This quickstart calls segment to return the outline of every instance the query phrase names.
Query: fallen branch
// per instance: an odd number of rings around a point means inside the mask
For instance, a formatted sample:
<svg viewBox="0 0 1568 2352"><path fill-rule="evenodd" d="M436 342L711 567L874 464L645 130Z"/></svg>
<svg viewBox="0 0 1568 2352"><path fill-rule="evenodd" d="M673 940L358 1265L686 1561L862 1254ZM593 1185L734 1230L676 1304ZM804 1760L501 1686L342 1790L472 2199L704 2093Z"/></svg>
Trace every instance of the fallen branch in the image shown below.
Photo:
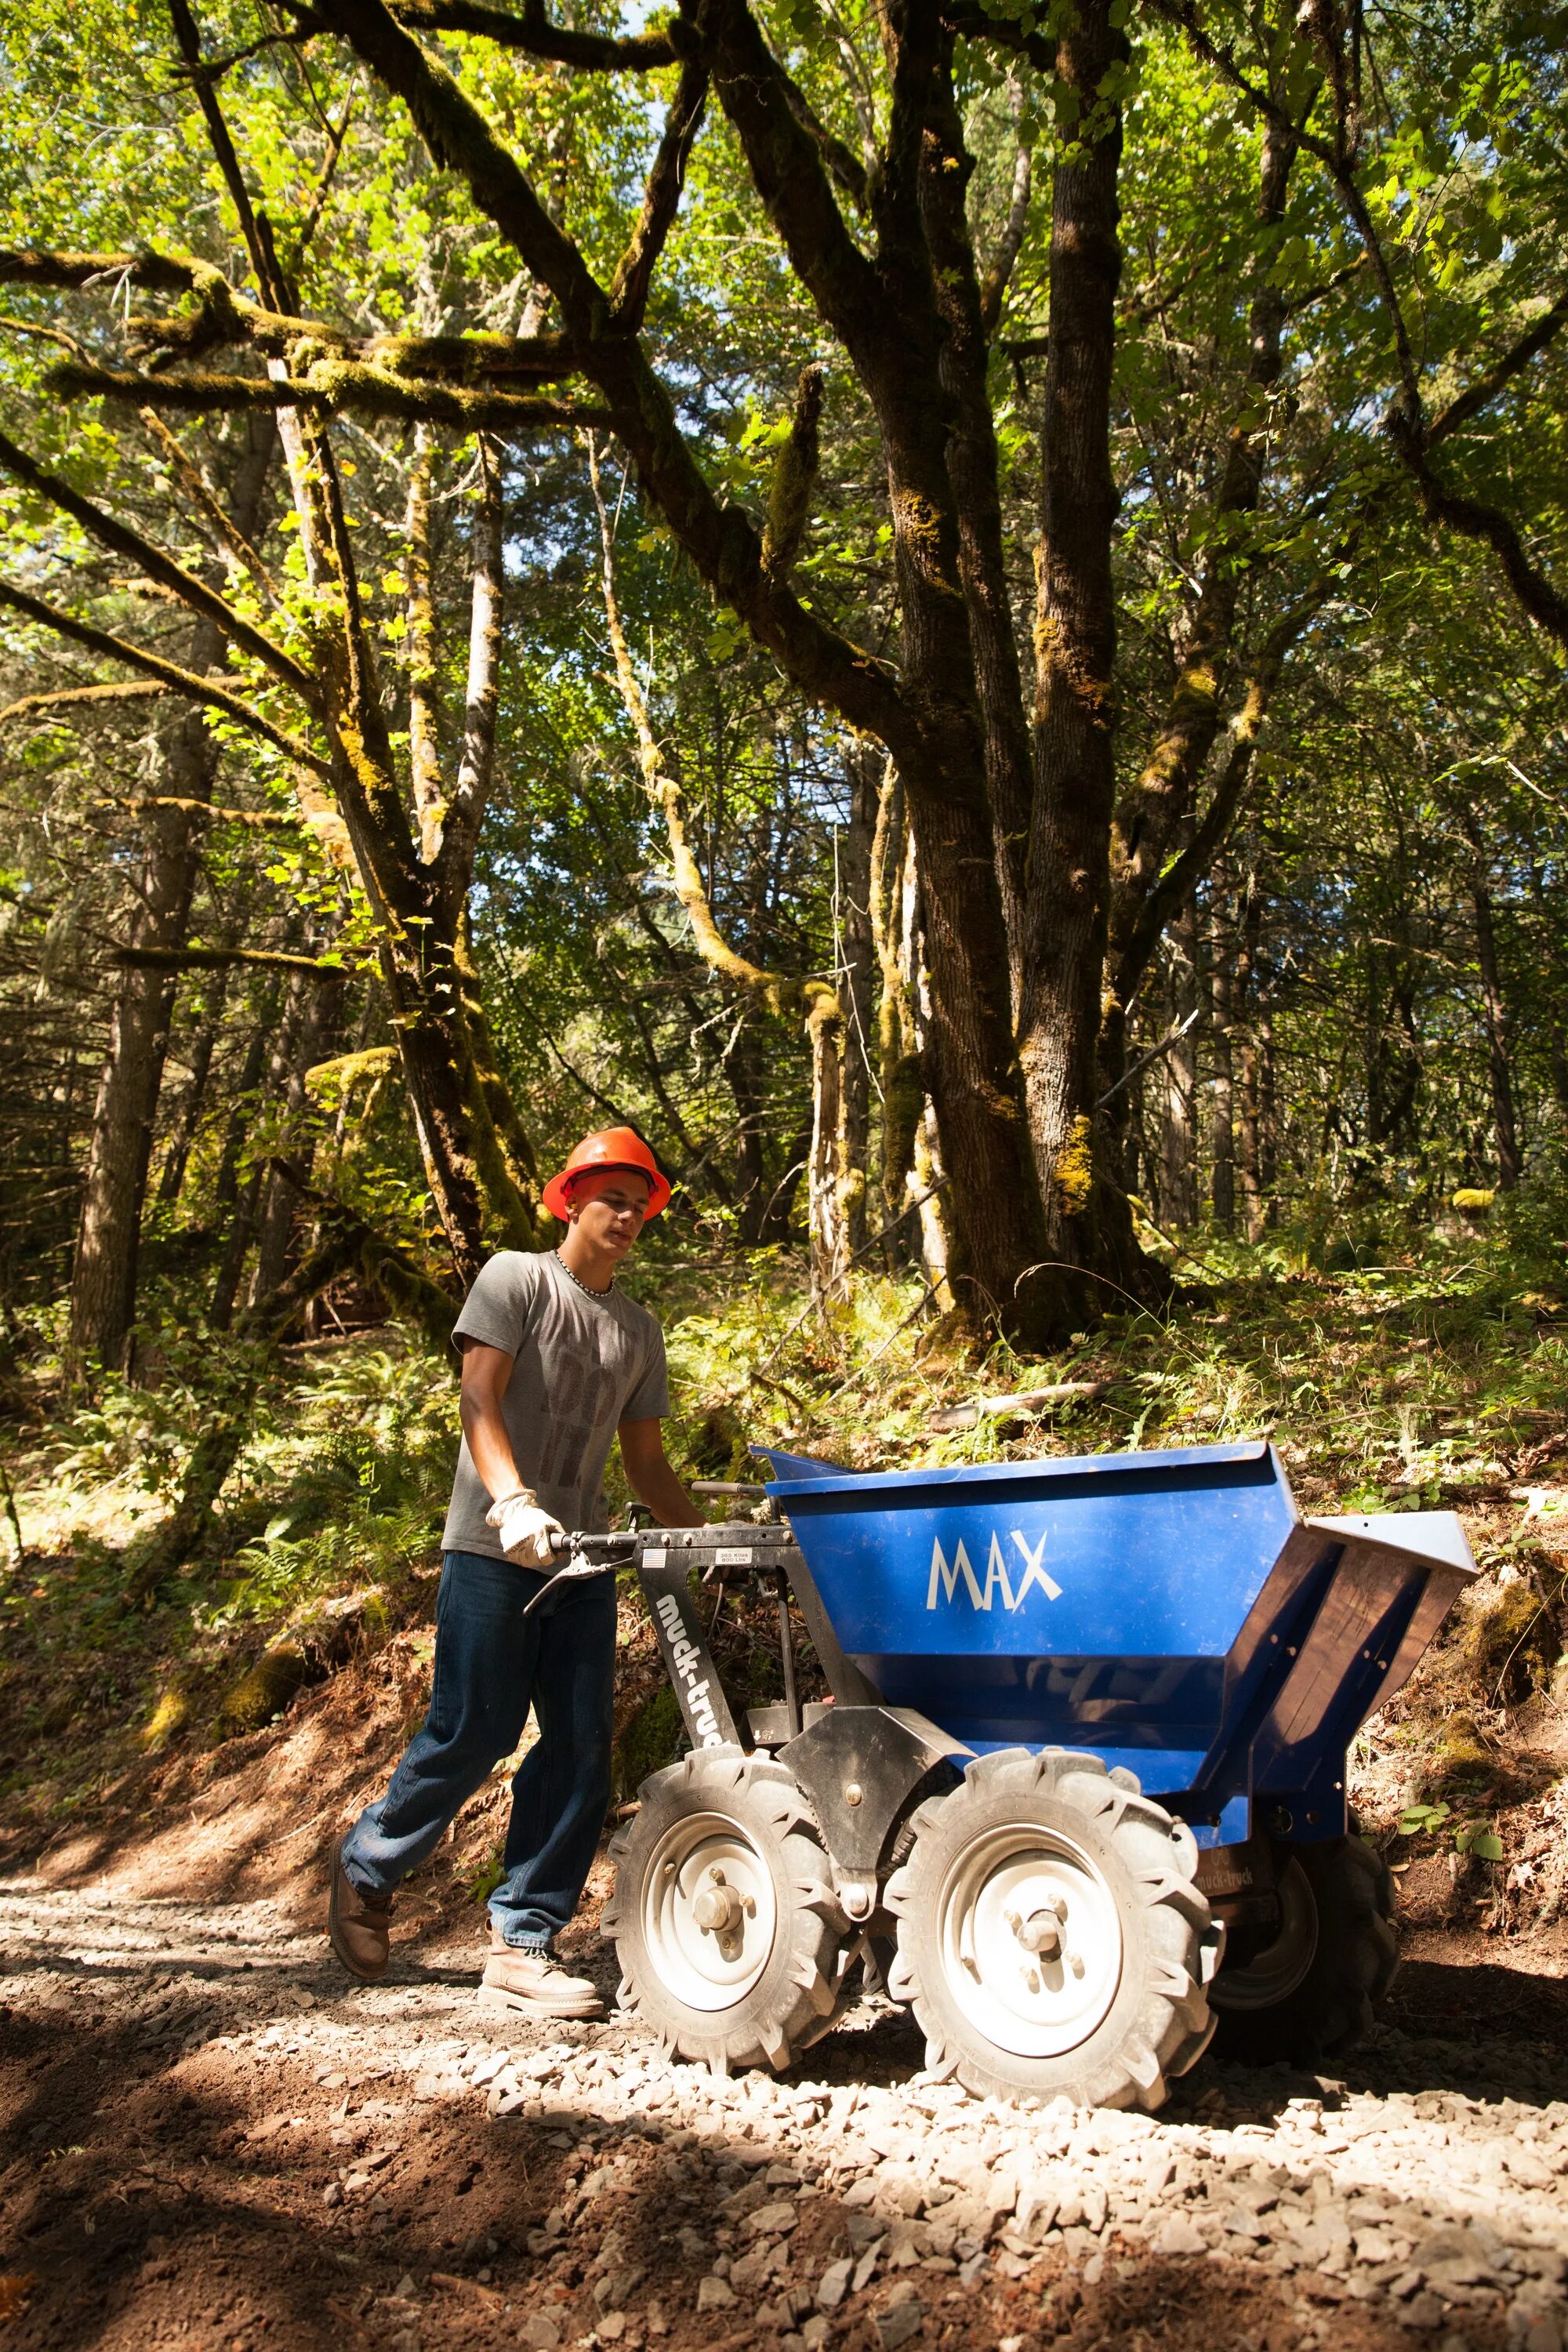
<svg viewBox="0 0 1568 2352"><path fill-rule="evenodd" d="M1097 1399L1112 1384L1104 1380L1062 1381L1012 1394L974 1399L938 1412L929 1417L928 1427L935 1433L948 1433L972 1428L985 1421L1032 1418L1053 1405Z"/></svg>

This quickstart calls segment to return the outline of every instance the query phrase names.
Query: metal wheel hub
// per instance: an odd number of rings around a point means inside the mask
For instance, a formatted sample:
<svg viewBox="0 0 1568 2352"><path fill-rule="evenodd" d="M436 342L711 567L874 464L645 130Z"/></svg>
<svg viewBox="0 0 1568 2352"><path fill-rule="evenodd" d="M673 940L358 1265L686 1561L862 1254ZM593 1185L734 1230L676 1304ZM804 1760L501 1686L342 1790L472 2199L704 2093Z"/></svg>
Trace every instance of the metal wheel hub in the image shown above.
<svg viewBox="0 0 1568 2352"><path fill-rule="evenodd" d="M969 2021L994 2045L1020 2057L1054 2057L1081 2045L1108 2015L1121 1981L1123 1956L1121 1927L1113 1894L1095 1862L1068 1836L1036 1823L1019 1822L983 1831L952 1860L938 1896L937 1942L949 1990Z"/></svg>
<svg viewBox="0 0 1568 2352"><path fill-rule="evenodd" d="M674 1997L691 2009L716 2012L742 2001L760 1979L772 1953L778 1924L772 1871L747 1830L719 1813L704 1812L687 1816L668 1829L654 1852L645 1883L643 1927L647 1950L662 1983Z"/></svg>
<svg viewBox="0 0 1568 2352"><path fill-rule="evenodd" d="M1300 1863L1292 1857L1279 1877L1276 1890L1280 1912L1279 1927L1267 1945L1238 1964L1222 1966L1209 1990L1210 2002L1216 2010L1264 2011L1289 1998L1306 1979L1317 1954L1320 1921L1311 1885Z"/></svg>

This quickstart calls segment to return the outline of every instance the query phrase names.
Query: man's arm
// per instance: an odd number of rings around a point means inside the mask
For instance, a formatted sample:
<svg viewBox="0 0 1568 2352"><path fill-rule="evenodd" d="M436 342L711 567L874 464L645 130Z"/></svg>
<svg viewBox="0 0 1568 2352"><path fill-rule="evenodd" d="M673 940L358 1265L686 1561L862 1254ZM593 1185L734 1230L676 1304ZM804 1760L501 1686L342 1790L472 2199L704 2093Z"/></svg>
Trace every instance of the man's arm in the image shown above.
<svg viewBox="0 0 1568 2352"><path fill-rule="evenodd" d="M494 1501L525 1485L518 1472L500 1406L513 1369L514 1356L487 1344L468 1339L462 1358L459 1406L461 1424L476 1470Z"/></svg>
<svg viewBox="0 0 1568 2352"><path fill-rule="evenodd" d="M669 1465L663 1450L661 1423L658 1417L622 1421L617 1431L624 1469L634 1494L654 1512L656 1523L661 1527L682 1528L704 1525L704 1517Z"/></svg>

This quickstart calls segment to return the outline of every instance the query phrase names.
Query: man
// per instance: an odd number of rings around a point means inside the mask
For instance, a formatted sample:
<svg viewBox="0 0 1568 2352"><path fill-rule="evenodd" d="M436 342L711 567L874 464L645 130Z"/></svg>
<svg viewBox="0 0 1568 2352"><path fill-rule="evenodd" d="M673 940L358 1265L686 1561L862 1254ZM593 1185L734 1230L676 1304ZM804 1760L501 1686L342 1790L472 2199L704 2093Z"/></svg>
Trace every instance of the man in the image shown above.
<svg viewBox="0 0 1568 2352"><path fill-rule="evenodd" d="M444 1533L430 1711L381 1798L366 1809L332 1855L328 1934L341 1961L355 1977L374 1981L386 1969L391 1902L396 1885L429 1854L458 1810L518 1744L532 1706L540 1737L515 1775L501 1881L489 1897L490 1947L482 1984L491 1998L545 2017L587 2017L602 2008L592 1982L566 1973L551 1950L581 1896L610 1798L616 1581L611 1573L571 1584L530 1617L523 1610L558 1564L551 1542L564 1529L602 1530L606 1523L599 1486L612 1439L618 1435L627 1482L662 1526L697 1525L701 1517L665 1458L659 1422L668 1410L664 1340L657 1319L617 1290L614 1276L648 1220L665 1209L671 1191L648 1149L630 1129L613 1129L584 1138L542 1196L569 1231L555 1254L500 1253L479 1273L453 1330L462 1359L460 1405L463 1442Z"/></svg>

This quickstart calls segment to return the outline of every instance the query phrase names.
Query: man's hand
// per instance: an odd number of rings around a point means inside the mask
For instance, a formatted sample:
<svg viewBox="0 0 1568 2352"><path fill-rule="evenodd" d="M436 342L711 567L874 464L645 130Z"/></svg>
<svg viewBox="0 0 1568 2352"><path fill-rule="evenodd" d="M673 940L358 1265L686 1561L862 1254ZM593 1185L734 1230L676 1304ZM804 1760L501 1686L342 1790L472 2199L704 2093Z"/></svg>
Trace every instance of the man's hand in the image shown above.
<svg viewBox="0 0 1568 2352"><path fill-rule="evenodd" d="M563 1533L560 1522L539 1506L531 1490L521 1489L496 1503L487 1514L487 1523L497 1529L506 1558L519 1564L544 1569L553 1563L550 1537Z"/></svg>
<svg viewBox="0 0 1568 2352"><path fill-rule="evenodd" d="M705 1517L676 1476L664 1454L660 1419L654 1417L621 1422L617 1433L626 1476L636 1496L654 1512L657 1525L671 1528L701 1526Z"/></svg>

